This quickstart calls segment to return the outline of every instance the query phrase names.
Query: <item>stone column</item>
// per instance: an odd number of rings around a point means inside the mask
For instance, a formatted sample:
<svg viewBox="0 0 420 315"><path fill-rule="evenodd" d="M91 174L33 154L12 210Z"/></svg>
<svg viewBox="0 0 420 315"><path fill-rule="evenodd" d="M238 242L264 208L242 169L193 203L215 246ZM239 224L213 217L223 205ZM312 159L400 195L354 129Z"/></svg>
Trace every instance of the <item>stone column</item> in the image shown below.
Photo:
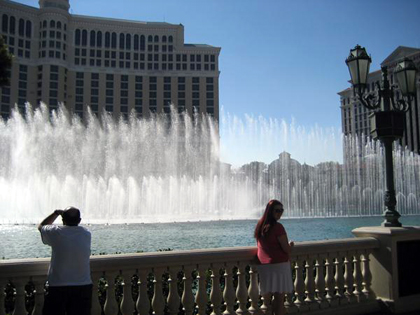
<svg viewBox="0 0 420 315"><path fill-rule="evenodd" d="M420 227L383 227L376 226L374 227L363 227L355 229L351 232L357 237L373 237L379 240L381 247L370 254L370 269L372 276L372 282L371 287L373 292L383 303L390 311L396 314L420 309Z"/></svg>

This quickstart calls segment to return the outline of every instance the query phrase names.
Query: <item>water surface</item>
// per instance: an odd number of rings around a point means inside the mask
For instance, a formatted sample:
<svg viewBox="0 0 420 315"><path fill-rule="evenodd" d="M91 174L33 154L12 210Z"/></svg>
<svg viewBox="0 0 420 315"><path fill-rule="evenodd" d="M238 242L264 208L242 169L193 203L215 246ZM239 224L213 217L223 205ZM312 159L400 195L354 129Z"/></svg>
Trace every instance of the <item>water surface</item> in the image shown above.
<svg viewBox="0 0 420 315"><path fill-rule="evenodd" d="M115 225L90 225L86 226L92 233L92 254L106 253L110 254L117 253L133 253L141 251L146 252L169 248L175 250L228 247L249 246L256 245L253 236L253 231L257 220L235 220L229 221L191 222L175 223ZM378 226L383 221L383 217L347 217L345 218L325 218L287 219L280 221L284 224L290 240L301 241L345 238L353 237L351 231L357 227L368 226ZM36 225L0 225L0 258L12 259L17 258L50 257L50 248L42 244ZM400 219L403 225L415 225L420 226L420 215L415 216L405 216Z"/></svg>

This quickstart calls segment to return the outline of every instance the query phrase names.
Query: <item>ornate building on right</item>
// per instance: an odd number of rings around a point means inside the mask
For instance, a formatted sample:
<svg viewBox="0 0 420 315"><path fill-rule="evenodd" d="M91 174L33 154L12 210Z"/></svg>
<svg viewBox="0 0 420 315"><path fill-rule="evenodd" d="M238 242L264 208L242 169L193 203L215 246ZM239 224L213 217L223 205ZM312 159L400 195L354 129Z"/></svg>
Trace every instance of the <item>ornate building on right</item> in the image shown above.
<svg viewBox="0 0 420 315"><path fill-rule="evenodd" d="M371 122L369 116L372 111L364 107L357 99L352 87L350 87L338 93L340 96L342 124L342 130L345 135L370 135ZM406 147L410 150L420 154L420 111L419 107L420 89L420 81L417 77L417 96L411 103L410 107L406 114L404 136L399 142L401 146ZM395 92L395 96L398 100L400 92L394 76L394 69L398 62L405 57L410 58L415 64L418 70L420 67L420 49L418 48L399 46L381 63L381 67L388 67L389 81ZM381 70L370 72L368 82L368 92L374 92L377 88L375 83L381 83Z"/></svg>

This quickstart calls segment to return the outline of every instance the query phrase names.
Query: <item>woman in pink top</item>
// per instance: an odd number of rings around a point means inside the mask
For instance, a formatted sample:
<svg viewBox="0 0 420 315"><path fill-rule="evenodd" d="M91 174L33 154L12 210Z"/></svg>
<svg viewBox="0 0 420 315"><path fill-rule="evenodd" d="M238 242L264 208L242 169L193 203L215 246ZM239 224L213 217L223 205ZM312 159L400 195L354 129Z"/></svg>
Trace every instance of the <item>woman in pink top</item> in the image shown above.
<svg viewBox="0 0 420 315"><path fill-rule="evenodd" d="M281 315L285 314L284 301L284 294L293 292L293 285L291 272L290 257L291 250L295 243L288 241L287 234L282 224L277 222L280 220L284 210L282 203L277 200L270 200L267 205L263 215L257 224L254 235L257 241L258 250L257 255L260 262L258 269L260 281L260 293L263 297L265 301L269 301L273 298L272 305L273 315Z"/></svg>

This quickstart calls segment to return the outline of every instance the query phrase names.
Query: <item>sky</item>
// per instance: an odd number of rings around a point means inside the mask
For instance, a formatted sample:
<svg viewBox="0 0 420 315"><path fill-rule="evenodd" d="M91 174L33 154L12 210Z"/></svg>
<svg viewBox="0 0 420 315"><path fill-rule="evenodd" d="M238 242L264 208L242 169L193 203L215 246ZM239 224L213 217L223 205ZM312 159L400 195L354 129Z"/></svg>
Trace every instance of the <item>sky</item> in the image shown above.
<svg viewBox="0 0 420 315"><path fill-rule="evenodd" d="M345 61L351 48L358 44L365 47L372 58L371 70L378 70L381 62L399 46L420 47L420 0L201 0L74 0L70 0L71 13L76 14L145 21L162 21L184 25L186 43L202 43L223 48L219 58L220 82L220 106L222 110L220 128L222 159L237 166L255 160L270 162L282 151L288 149L297 160L314 164L323 160L340 160L342 153L340 146L341 116L338 92L349 87L349 75ZM300 133L298 138L289 137L284 141L275 141L287 137L277 132L287 130L287 134ZM271 137L265 144L275 147L254 146L264 136ZM38 7L38 0L18 0L18 2ZM246 141L252 138L253 144Z"/></svg>

